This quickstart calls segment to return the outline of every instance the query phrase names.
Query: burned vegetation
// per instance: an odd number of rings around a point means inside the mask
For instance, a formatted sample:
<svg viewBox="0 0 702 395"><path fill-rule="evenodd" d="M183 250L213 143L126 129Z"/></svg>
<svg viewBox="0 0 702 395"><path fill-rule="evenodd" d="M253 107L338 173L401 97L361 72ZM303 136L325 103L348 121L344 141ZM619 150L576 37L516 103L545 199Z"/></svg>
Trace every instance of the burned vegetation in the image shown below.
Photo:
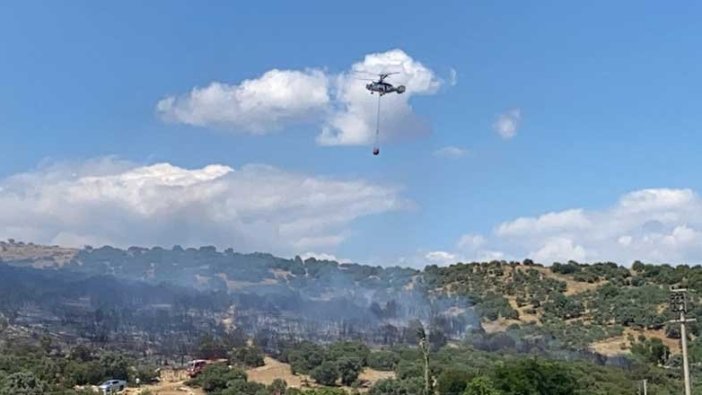
<svg viewBox="0 0 702 395"><path fill-rule="evenodd" d="M678 375L679 355L675 328L666 324L671 317L665 308L668 286L680 285L695 289L702 280L702 271L696 268L646 265L638 262L630 269L610 263L582 264L571 262L544 267L530 261L469 263L442 267L430 266L422 270L394 267L386 268L295 257L289 260L266 254L239 254L231 250L219 251L214 248L86 248L74 251L59 249L56 256L32 244L31 251L42 251L35 256L15 242L5 243L0 266L0 347L10 355L26 347L46 358L77 358L81 350L89 350L85 361L96 364L112 353L127 358L129 366L185 365L190 359L223 360L244 370L264 367L269 357L289 368L292 375L318 385L364 388L374 394L425 393L427 383L415 380L428 368L434 390L450 394L490 384L498 393L509 393L500 363L511 360L515 369L552 369L544 364L562 364L576 376L597 366L608 380L629 387L642 374L660 378L650 388L667 388ZM111 375L103 371L88 378L82 376L66 382L43 378L49 386L95 383ZM697 363L701 357L696 325L691 326L691 358ZM417 335L424 330L429 364L423 367ZM391 375L364 382L363 370L388 371ZM244 379L239 393L267 389ZM696 296L691 295L691 316L702 316ZM525 356L541 358L532 366L522 360ZM11 367L0 367L4 377L15 373ZM133 383L136 373L124 373ZM201 378L192 385L207 386ZM597 382L586 388L602 388ZM451 393L453 384L462 390Z"/></svg>

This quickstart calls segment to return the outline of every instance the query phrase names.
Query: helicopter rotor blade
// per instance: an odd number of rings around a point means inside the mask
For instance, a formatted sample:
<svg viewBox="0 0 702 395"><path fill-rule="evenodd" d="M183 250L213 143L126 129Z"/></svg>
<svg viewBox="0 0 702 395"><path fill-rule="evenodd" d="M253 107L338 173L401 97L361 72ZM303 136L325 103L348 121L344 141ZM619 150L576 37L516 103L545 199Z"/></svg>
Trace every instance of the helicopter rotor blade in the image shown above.
<svg viewBox="0 0 702 395"><path fill-rule="evenodd" d="M353 71L352 74L362 74L376 76L387 76L397 74L401 74L401 72L387 72L383 71L379 72L372 72L359 70L357 71Z"/></svg>
<svg viewBox="0 0 702 395"><path fill-rule="evenodd" d="M368 76L377 76L378 74L379 73L374 73L366 71L353 71L352 74L364 74Z"/></svg>

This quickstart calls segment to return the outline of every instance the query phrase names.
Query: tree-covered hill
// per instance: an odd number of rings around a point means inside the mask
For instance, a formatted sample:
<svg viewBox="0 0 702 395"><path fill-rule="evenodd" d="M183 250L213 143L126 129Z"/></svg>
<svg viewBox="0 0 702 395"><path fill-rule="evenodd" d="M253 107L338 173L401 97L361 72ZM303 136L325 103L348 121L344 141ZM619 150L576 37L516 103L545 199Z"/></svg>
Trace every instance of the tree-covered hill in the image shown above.
<svg viewBox="0 0 702 395"><path fill-rule="evenodd" d="M145 283L154 286L173 286L226 296L224 303L237 310L236 318L241 325L254 331L284 327L289 332L324 328L321 339L333 340L345 336L363 336L368 341L392 344L402 341L404 332L415 318L430 326L443 341L468 341L481 349L552 350L590 351L609 356L639 351L655 338L675 357L679 349L679 329L666 323L673 317L666 307L671 285L690 288L690 316L702 319L702 310L695 290L702 288L702 268L696 267L644 264L639 261L628 267L609 262L588 264L574 262L556 263L546 266L531 261L460 263L445 267L429 266L422 270L394 267L386 268L296 257L288 259L262 253L240 254L230 249L219 251L213 247L187 248L119 248L107 247L74 250L12 242L0 244L0 258L7 265L37 268L84 278L107 276L134 284ZM693 338L698 334L697 325L690 325ZM95 282L88 281L79 286L87 289ZM260 318L259 312L267 312L266 321ZM372 330L363 325L373 322Z"/></svg>

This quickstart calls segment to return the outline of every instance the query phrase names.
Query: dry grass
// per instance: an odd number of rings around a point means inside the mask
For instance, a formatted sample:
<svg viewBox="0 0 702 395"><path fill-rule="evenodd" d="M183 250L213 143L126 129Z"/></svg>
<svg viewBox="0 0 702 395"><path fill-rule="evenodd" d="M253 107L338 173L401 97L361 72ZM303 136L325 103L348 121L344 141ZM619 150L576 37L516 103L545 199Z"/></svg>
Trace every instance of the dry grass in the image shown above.
<svg viewBox="0 0 702 395"><path fill-rule="evenodd" d="M519 323L535 323L540 324L540 316L537 311L535 314L531 314L526 311L529 310L530 306L526 306L518 307L516 300L516 297L508 296L507 298L509 303L511 307L519 312L519 320L515 320Z"/></svg>
<svg viewBox="0 0 702 395"><path fill-rule="evenodd" d="M281 362L269 357L264 357L264 366L250 369L246 371L249 381L270 385L276 379L282 379L287 383L288 387L295 388L313 388L318 387L310 377L306 375L293 375L289 364ZM366 368L359 376L359 380L366 385L359 389L363 393L377 381L384 379L396 377L394 372L387 372ZM342 388L350 390L347 386Z"/></svg>
<svg viewBox="0 0 702 395"><path fill-rule="evenodd" d="M681 349L680 340L667 338L663 329L654 330L648 329L642 330L638 330L630 328L625 328L624 333L621 335L599 341L591 344L590 349L604 355L611 356L616 355L625 354L630 352L631 343L629 340L629 334L636 340L641 334L648 338L659 338L670 350L672 354L681 354Z"/></svg>
<svg viewBox="0 0 702 395"><path fill-rule="evenodd" d="M523 324L523 322L519 320L509 320L501 318L494 321L482 322L481 324L486 333L493 333L502 332L506 331L509 326L513 324Z"/></svg>
<svg viewBox="0 0 702 395"><path fill-rule="evenodd" d="M124 395L138 395L143 391L149 390L153 395L203 395L206 393L200 389L193 388L185 386L183 383L161 383L153 385L144 385L137 388L128 388L124 393Z"/></svg>
<svg viewBox="0 0 702 395"><path fill-rule="evenodd" d="M519 319L508 319L500 318L495 321L490 321L482 322L481 324L486 333L494 333L506 331L509 326L513 324L521 325L534 323L541 326L540 317L538 313L534 314L530 314L526 312L529 308L529 306L518 307L514 296L506 296L507 299L512 308L519 312Z"/></svg>
<svg viewBox="0 0 702 395"><path fill-rule="evenodd" d="M181 369L174 370L170 369L165 369L160 372L160 378L161 382L153 385L143 385L138 388L129 388L123 393L126 395L137 395L146 390L150 391L154 395L205 395L204 391L186 386L184 383L188 378L185 370Z"/></svg>
<svg viewBox="0 0 702 395"><path fill-rule="evenodd" d="M602 281L591 283L575 281L572 277L552 272L550 268L546 267L532 266L520 266L516 269L524 271L531 269L535 270L541 273L545 278L549 277L566 283L567 287L564 294L569 296L593 290L605 284L607 281Z"/></svg>
<svg viewBox="0 0 702 395"><path fill-rule="evenodd" d="M600 354L608 356L612 356L624 354L629 353L630 345L629 341L627 339L626 335L622 335L602 340L591 344L590 347L591 350Z"/></svg>
<svg viewBox="0 0 702 395"><path fill-rule="evenodd" d="M369 368L365 368L358 378L362 381L365 381L370 383L374 383L380 380L387 379L395 378L395 373L391 371L380 371Z"/></svg>
<svg viewBox="0 0 702 395"><path fill-rule="evenodd" d="M642 334L648 338L652 338L655 337L660 339L670 349L672 354L681 354L681 343L679 339L672 339L665 337L665 329L659 329L657 330L644 330L638 333Z"/></svg>
<svg viewBox="0 0 702 395"><path fill-rule="evenodd" d="M278 281L286 282L288 281L290 277L295 277L290 271L286 271L281 269L269 269L270 272L274 275L275 279L280 280Z"/></svg>
<svg viewBox="0 0 702 395"><path fill-rule="evenodd" d="M276 379L282 379L287 383L289 387L297 388L301 388L305 387L305 379L311 383L312 381L308 376L302 375L294 375L289 364L281 362L269 357L264 357L264 366L250 369L246 371L249 380L267 385L271 384Z"/></svg>
<svg viewBox="0 0 702 395"><path fill-rule="evenodd" d="M231 291L243 290L250 287L262 285L274 285L279 283L276 279L267 278L260 282L255 282L241 281L233 280L229 279L226 273L219 273L217 276L224 280L227 285L227 288Z"/></svg>
<svg viewBox="0 0 702 395"><path fill-rule="evenodd" d="M31 243L20 243L18 242L12 243L0 241L0 259L7 261L15 261L28 260L32 261L32 266L36 268L40 268L57 266L60 267L69 262L79 253L77 249L66 248L55 246L48 246L38 245Z"/></svg>

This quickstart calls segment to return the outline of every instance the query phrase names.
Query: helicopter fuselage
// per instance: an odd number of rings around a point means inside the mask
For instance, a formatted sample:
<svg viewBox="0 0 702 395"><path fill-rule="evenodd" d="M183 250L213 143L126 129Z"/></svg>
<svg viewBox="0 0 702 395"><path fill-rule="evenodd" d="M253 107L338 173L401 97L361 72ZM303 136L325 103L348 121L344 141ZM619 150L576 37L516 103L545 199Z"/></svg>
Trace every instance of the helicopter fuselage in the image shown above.
<svg viewBox="0 0 702 395"><path fill-rule="evenodd" d="M385 82L373 82L366 85L366 89L369 90L372 94L375 92L382 96L383 95L388 93L397 92L399 95L405 91L405 87L401 85L395 88L392 84Z"/></svg>

